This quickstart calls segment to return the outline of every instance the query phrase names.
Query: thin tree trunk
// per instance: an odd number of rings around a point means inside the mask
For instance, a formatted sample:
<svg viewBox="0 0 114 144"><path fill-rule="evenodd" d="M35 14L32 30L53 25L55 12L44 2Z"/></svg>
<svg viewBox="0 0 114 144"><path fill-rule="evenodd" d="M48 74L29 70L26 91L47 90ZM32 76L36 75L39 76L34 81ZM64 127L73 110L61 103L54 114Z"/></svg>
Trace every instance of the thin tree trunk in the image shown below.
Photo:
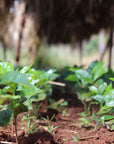
<svg viewBox="0 0 114 144"><path fill-rule="evenodd" d="M113 24L111 24L111 28L110 37L109 50L109 68L111 68L112 60L112 53L113 41Z"/></svg>
<svg viewBox="0 0 114 144"><path fill-rule="evenodd" d="M17 66L19 64L20 56L21 41L23 36L23 31L25 26L26 14L26 7L25 10L22 15L21 23L20 28L19 37L16 48L15 49L15 62Z"/></svg>

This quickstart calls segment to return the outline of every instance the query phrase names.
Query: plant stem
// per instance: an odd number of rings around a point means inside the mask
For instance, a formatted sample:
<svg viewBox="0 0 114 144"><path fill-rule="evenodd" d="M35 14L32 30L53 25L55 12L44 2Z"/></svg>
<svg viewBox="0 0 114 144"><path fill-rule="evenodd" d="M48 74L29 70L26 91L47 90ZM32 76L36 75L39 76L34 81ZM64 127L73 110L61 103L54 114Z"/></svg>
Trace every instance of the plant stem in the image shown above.
<svg viewBox="0 0 114 144"><path fill-rule="evenodd" d="M13 120L11 125L12 129L12 134L11 132L12 138L14 134L13 129Z"/></svg>
<svg viewBox="0 0 114 144"><path fill-rule="evenodd" d="M18 140L17 129L16 116L15 118L15 127L16 139L16 144L19 144Z"/></svg>

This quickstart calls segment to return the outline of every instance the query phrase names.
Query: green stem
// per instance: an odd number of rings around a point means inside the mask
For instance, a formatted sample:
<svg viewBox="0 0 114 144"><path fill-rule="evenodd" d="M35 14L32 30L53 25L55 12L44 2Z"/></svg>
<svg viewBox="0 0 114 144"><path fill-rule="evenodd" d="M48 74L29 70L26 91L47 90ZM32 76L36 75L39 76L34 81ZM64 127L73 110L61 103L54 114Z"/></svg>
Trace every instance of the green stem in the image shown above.
<svg viewBox="0 0 114 144"><path fill-rule="evenodd" d="M16 144L19 144L18 139L17 131L17 127L16 116L15 119L15 127L16 139Z"/></svg>

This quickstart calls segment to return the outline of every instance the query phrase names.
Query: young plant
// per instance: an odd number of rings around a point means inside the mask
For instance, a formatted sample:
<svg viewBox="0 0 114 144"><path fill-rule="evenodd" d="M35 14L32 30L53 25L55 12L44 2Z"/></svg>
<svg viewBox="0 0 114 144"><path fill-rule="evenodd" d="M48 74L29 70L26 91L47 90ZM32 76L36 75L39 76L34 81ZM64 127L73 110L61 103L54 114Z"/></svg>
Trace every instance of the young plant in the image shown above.
<svg viewBox="0 0 114 144"><path fill-rule="evenodd" d="M0 126L6 126L7 124L11 124L11 123L14 117L15 122L16 140L17 144L18 143L17 130L17 125L16 121L18 114L22 113L23 112L27 112L29 109L29 105L30 107L32 103L28 100L30 99L34 96L36 96L44 91L42 91L42 90L33 85L31 85L26 73L30 68L32 66L25 67L20 71L14 71L13 67L10 63L4 62L0 62L0 99L1 97L0 105L2 105L2 107L0 113ZM8 100L9 102L9 104L8 105L4 105L3 103ZM39 99L42 100L42 98Z"/></svg>
<svg viewBox="0 0 114 144"><path fill-rule="evenodd" d="M49 119L51 120L44 118L42 119L45 120L47 122L47 126L40 126L46 128L49 133L54 134L54 130L60 127L60 126L53 127L55 126L51 125L51 121L54 119L55 115L55 114Z"/></svg>
<svg viewBox="0 0 114 144"><path fill-rule="evenodd" d="M96 113L97 121L101 122L104 126L106 121L110 122L111 121L113 122L114 116L113 117L114 111L114 96L113 98L114 92L112 83L109 83L109 79L106 79L107 77L109 78L110 75L114 76L114 74L111 70L106 73L105 74L105 70L103 67L103 62L93 61L89 66L87 70L83 70L81 67L77 67L69 68L69 69L72 73L65 78L65 80L72 82L75 84L74 87L73 87L77 94L79 99L81 100L84 106L86 114L91 114L90 111L91 106L95 104L100 106L98 112ZM113 82L114 80L113 78L112 78L111 79ZM94 110L91 112L94 113ZM113 126L113 124L112 123L112 128ZM85 119L82 120L85 121Z"/></svg>

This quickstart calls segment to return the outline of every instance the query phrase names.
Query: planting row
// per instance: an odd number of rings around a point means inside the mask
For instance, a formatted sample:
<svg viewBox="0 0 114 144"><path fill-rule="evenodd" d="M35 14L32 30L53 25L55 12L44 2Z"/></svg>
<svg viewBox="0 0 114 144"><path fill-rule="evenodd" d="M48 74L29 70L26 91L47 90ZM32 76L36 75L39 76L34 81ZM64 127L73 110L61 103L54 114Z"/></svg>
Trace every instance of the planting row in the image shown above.
<svg viewBox="0 0 114 144"><path fill-rule="evenodd" d="M61 71L62 72L56 72L58 71L54 69L44 70L36 70L31 66L33 65L26 66L21 69L18 69L14 70L14 68L10 63L6 62L0 62L0 118L0 126L5 126L9 124L11 124L13 119L15 120L15 130L17 130L16 126L16 120L19 113L26 112L27 114L27 119L29 119L29 111L34 109L34 106L37 110L40 106L40 102L47 98L51 94L53 89L52 85L50 85L50 81L52 81L56 80L59 82L64 82L67 88L68 86L70 91L71 88L73 92L77 94L79 101L80 99L83 104L85 109L85 114L90 116L94 114L94 118L97 124L102 124L111 130L114 130L114 91L113 86L114 76L114 72L111 70L106 71L103 67L103 62L102 62L95 61L90 64L88 68L86 69L85 70L83 66L79 67L77 66L72 67L68 67ZM91 108L94 104L99 106L97 113L95 113L91 112ZM18 144L18 138L16 137L17 141ZM16 132L16 136L17 136L17 131ZM108 120L108 124L107 126L107 122ZM37 114L36 112L35 115Z"/></svg>

